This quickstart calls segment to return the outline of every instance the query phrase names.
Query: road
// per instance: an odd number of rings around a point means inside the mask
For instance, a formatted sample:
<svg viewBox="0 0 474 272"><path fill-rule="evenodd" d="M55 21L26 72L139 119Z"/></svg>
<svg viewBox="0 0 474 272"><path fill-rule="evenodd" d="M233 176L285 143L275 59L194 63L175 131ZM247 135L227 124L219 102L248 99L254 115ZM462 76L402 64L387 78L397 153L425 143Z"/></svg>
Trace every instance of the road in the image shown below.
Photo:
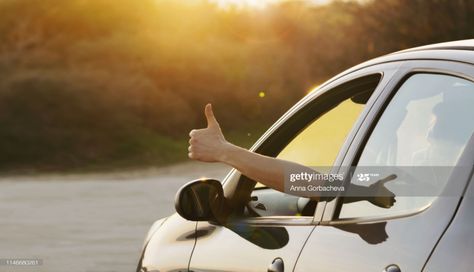
<svg viewBox="0 0 474 272"><path fill-rule="evenodd" d="M13 258L36 258L42 260L43 265L28 267L17 267L0 265L0 271L37 271L52 272L56 271L89 272L103 271L118 272L134 272L144 237L148 229L155 220L168 215L174 212L174 195L179 187L190 180L205 176L222 179L230 168L221 165L191 162L168 167L134 172L106 174L98 174L9 177L0 178L0 259Z"/></svg>

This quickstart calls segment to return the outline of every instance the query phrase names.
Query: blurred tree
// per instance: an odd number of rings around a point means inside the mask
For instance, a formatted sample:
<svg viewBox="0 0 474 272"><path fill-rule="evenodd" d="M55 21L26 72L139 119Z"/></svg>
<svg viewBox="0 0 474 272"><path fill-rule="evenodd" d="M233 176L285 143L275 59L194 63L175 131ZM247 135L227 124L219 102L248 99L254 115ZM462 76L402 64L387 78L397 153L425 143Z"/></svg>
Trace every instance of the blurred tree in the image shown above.
<svg viewBox="0 0 474 272"><path fill-rule="evenodd" d="M410 0L334 1L326 5L313 5L308 1L283 1L263 9L220 9L207 1L144 0L140 1L120 0L111 2L107 0L0 0L0 131L0 170L25 168L44 169L67 169L86 166L164 163L186 158L187 131L205 124L202 112L204 103L213 102L219 120L226 131L243 135L266 128L311 88L344 69L372 57L418 45L474 37L474 2L466 0Z"/></svg>

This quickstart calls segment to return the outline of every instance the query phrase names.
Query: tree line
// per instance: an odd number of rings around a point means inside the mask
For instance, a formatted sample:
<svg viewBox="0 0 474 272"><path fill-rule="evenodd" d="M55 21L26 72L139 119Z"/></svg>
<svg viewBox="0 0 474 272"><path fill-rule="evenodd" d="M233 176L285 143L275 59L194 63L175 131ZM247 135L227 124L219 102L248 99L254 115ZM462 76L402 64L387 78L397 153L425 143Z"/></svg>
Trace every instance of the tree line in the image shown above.
<svg viewBox="0 0 474 272"><path fill-rule="evenodd" d="M304 1L285 1L260 9L222 9L207 1L140 0L109 0L0 0L0 155L0 170L62 170L116 165L121 166L166 163L186 158L187 131L204 125L203 106L212 101L217 116L224 130L237 140L248 141L266 128L313 87L341 71L362 61L394 51L425 44L474 37L474 2L466 0L406 0L334 1L325 5L314 5Z"/></svg>

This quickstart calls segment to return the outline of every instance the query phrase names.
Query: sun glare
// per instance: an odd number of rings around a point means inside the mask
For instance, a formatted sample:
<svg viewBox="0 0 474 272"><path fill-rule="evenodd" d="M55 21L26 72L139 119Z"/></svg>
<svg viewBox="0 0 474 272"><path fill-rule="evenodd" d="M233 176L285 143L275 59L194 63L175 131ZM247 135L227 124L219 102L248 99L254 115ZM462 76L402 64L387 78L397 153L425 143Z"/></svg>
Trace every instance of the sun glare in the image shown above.
<svg viewBox="0 0 474 272"><path fill-rule="evenodd" d="M256 8L260 9L264 8L270 4L280 2L283 0L211 0L211 2L215 2L220 7L226 9L235 7L238 8Z"/></svg>

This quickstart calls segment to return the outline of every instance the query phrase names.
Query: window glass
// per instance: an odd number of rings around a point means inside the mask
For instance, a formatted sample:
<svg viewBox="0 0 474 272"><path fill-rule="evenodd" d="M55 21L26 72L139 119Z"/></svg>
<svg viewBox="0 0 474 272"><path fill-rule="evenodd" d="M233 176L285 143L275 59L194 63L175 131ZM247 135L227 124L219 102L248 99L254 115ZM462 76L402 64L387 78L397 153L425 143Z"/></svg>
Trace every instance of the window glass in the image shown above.
<svg viewBox="0 0 474 272"><path fill-rule="evenodd" d="M447 184L452 168L457 162L474 131L474 84L470 81L452 76L437 74L416 74L407 79L394 96L377 123L361 154L356 171L360 168L369 167L388 167L396 176L394 182L388 181L383 186L391 192L405 192L427 188L434 188L433 192L439 193ZM365 200L352 201L348 198L344 199L338 218L349 218L386 215L416 210L429 206L436 197L436 194L424 195L419 191L420 195L395 194L394 203L387 204L387 198L375 200L371 198ZM383 177L376 178L369 180L361 179L355 174L350 184L367 189Z"/></svg>
<svg viewBox="0 0 474 272"><path fill-rule="evenodd" d="M334 108L316 120L305 129L282 150L277 157L281 159L292 161L307 166L331 166L333 163L345 139L363 108L364 104L357 104L350 99L346 99Z"/></svg>
<svg viewBox="0 0 474 272"><path fill-rule="evenodd" d="M377 74L357 79L352 82L356 87L350 89L342 90L345 95L341 95L339 90L340 99L332 101L333 105L323 105L331 109L321 115L316 117L290 141L278 154L277 158L294 162L311 167L315 167L326 166L322 168L318 168L318 171L330 169L327 166L332 166L348 134L364 107L367 101L375 89L381 77ZM265 188L262 184L257 183L256 188L252 194L252 198L247 209L251 209L250 214L254 216L295 215L301 215L310 216L314 213L315 203L310 202L309 199L283 193L269 188ZM358 82L363 82L363 84L357 85Z"/></svg>

